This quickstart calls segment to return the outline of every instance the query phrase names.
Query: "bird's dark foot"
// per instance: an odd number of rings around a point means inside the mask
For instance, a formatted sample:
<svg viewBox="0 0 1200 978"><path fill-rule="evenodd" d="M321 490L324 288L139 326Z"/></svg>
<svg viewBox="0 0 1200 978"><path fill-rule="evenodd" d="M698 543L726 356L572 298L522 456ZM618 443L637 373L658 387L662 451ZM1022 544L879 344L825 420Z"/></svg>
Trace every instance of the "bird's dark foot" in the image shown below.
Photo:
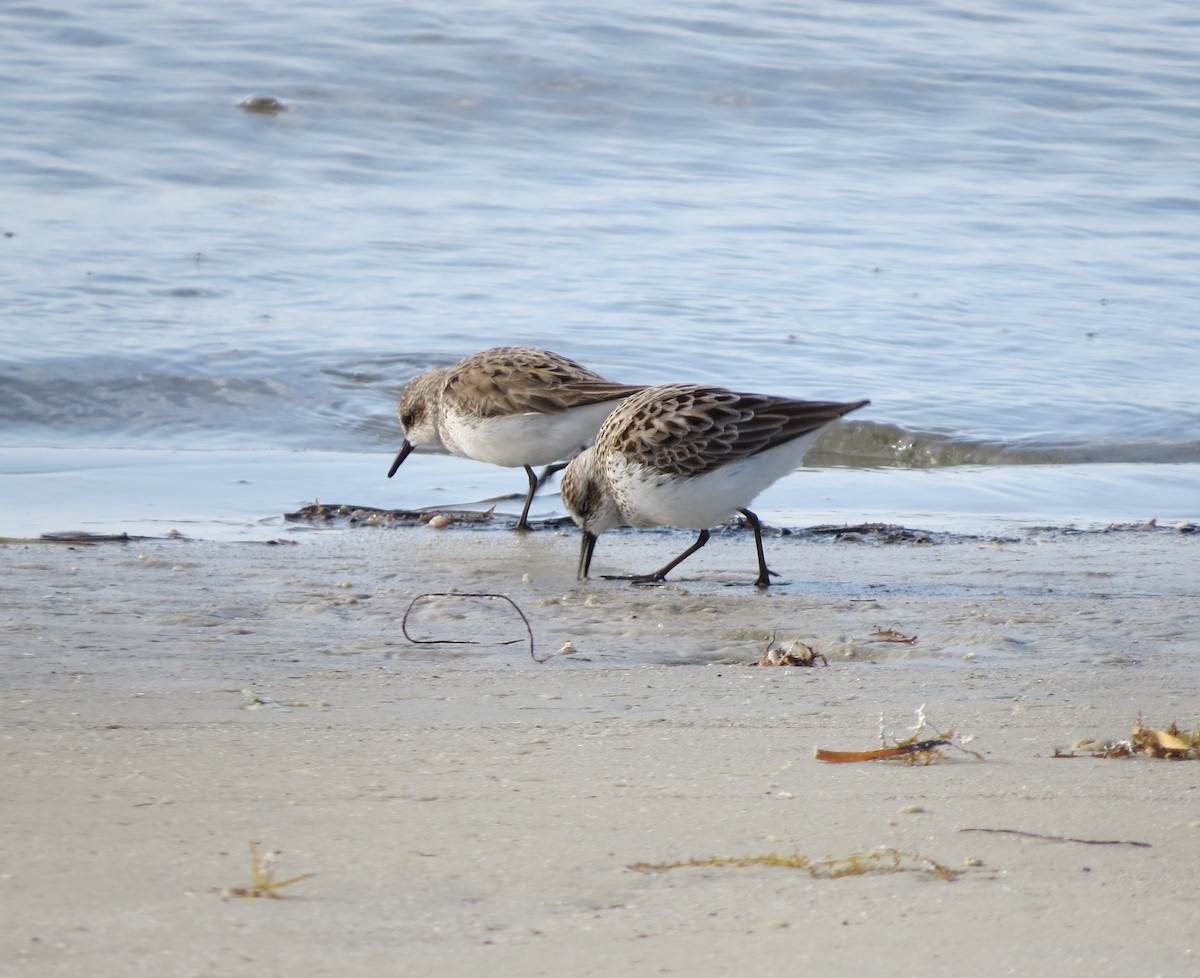
<svg viewBox="0 0 1200 978"><path fill-rule="evenodd" d="M608 580L617 580L626 581L636 586L648 586L661 585L666 583L665 575L659 573L651 574L634 575L630 574L620 575L601 575L602 578Z"/></svg>
<svg viewBox="0 0 1200 978"><path fill-rule="evenodd" d="M773 584L785 582L775 582L769 579L765 580L759 579L753 582L754 587L764 590L770 588ZM722 586L732 588L744 588L746 583L735 581L726 581L720 582ZM779 577L773 572L771 572L772 577Z"/></svg>
<svg viewBox="0 0 1200 978"><path fill-rule="evenodd" d="M761 589L765 589L770 587L772 582L771 582L769 577L765 580L761 579L755 580L755 586Z"/></svg>
<svg viewBox="0 0 1200 978"><path fill-rule="evenodd" d="M776 572L767 569L765 576L760 576L755 582L755 586L759 588L767 588L772 584L771 577L778 578L780 575Z"/></svg>

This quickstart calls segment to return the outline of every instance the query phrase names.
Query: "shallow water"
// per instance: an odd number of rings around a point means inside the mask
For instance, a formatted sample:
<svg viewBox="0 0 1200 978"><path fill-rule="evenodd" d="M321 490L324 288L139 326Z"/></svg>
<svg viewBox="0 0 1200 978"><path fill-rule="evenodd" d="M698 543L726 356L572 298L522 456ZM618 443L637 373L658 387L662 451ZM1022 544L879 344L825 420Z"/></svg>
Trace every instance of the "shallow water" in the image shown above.
<svg viewBox="0 0 1200 978"><path fill-rule="evenodd" d="M323 452L255 451L219 453L196 451L23 449L4 452L0 483L0 512L5 513L2 536L29 537L49 530L160 536L170 533L212 539L259 540L312 532L313 525L283 518L316 500L328 505L404 509L414 505L479 511L495 507L510 526L520 511L526 484L520 472L435 456L414 456L406 464L401 484L383 483L378 460L373 455ZM1146 465L1113 464L1064 466L966 466L932 469L807 467L764 492L754 507L769 525L787 527L870 522L897 523L922 530L1009 535L1042 526L1096 529L1114 523L1156 520L1163 526L1196 522L1179 504L1195 487L1196 465L1162 465L1153 467L1154 480L1146 480ZM536 497L530 518L537 520L564 515L554 486ZM389 533L386 527L354 532ZM441 480L454 467L452 482Z"/></svg>
<svg viewBox="0 0 1200 978"><path fill-rule="evenodd" d="M390 484L383 477L399 439L394 401L412 374L490 345L524 341L554 348L622 381L693 379L800 396L873 401L823 440L810 463L853 467L806 471L775 486L758 504L776 522L858 520L863 510L945 522L1195 519L1200 513L1200 401L1195 382L1200 206L1194 175L1200 152L1200 17L1189 3L1154 2L1126 10L1071 3L848 3L816 8L768 3L355 5L185 4L169 0L94 11L22 3L1 11L0 276L7 312L0 324L0 475L6 515L1 533L182 521L204 535L257 525L309 499L411 507L516 492L521 476L454 459L414 458ZM246 112L238 103L256 92L280 99L285 112ZM250 473L261 494L223 491Z"/></svg>

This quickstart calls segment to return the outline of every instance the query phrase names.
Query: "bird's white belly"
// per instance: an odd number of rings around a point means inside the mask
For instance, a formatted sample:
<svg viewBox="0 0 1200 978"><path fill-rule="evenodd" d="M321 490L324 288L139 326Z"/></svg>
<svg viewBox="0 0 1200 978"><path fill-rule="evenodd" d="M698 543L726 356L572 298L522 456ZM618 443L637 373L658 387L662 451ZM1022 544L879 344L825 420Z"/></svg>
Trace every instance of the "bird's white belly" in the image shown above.
<svg viewBox="0 0 1200 978"><path fill-rule="evenodd" d="M672 477L631 465L622 455L608 459L608 477L623 517L628 525L641 528L662 525L696 529L708 528L727 520L740 509L749 507L759 493L801 464L805 453L819 432L814 432L762 453L736 460L699 475Z"/></svg>
<svg viewBox="0 0 1200 978"><path fill-rule="evenodd" d="M449 451L457 455L507 467L538 466L568 459L593 441L601 425L619 401L603 403L572 408L558 414L529 413L482 419L448 411L441 427L442 439Z"/></svg>

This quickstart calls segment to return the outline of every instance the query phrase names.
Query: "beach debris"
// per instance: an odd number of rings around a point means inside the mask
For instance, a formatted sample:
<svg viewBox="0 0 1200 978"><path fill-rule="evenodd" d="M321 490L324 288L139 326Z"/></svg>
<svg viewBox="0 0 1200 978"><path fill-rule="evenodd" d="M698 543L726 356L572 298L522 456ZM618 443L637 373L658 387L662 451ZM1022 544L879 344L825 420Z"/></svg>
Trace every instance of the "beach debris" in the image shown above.
<svg viewBox="0 0 1200 978"><path fill-rule="evenodd" d="M252 840L249 844L251 860L252 882L248 887L213 888L213 891L224 897L284 899L285 895L277 891L298 882L314 877L316 873L306 873L284 880L275 880L271 865L274 859L283 854L279 851L269 851L264 854L260 853L257 843Z"/></svg>
<svg viewBox="0 0 1200 978"><path fill-rule="evenodd" d="M829 763L847 763L898 759L909 765L914 765L920 762L927 766L937 761L946 760L946 754L941 748L951 747L968 754L979 760L984 760L982 755L962 745L974 739L970 737L956 737L952 730L939 731L928 721L923 704L917 711L917 721L910 735L901 739L891 736L892 743L887 743L889 738L884 734L882 715L880 719L879 737L881 746L875 749L852 751L830 750L815 748L814 755L817 760ZM935 737L921 737L927 728L933 728Z"/></svg>
<svg viewBox="0 0 1200 978"><path fill-rule="evenodd" d="M1150 843L1140 841L1120 840L1098 840L1059 836L1014 829L961 827L955 831L1014 835L1017 836L1049 841L1090 845L1103 845L1107 846L1124 845L1145 848L1151 847Z"/></svg>
<svg viewBox="0 0 1200 978"><path fill-rule="evenodd" d="M1118 523L1110 524L1099 532L1148 531L1161 530L1183 534L1192 534L1200 532L1200 525L1190 521L1178 521L1170 524L1162 523L1156 518L1151 518L1147 520L1124 523Z"/></svg>
<svg viewBox="0 0 1200 978"><path fill-rule="evenodd" d="M280 712L292 712L291 708L283 705L279 703L275 700L262 694L257 693L248 687L241 690L242 696L248 701L247 708L255 708L259 706L265 706Z"/></svg>
<svg viewBox="0 0 1200 978"><path fill-rule="evenodd" d="M498 593L466 592L421 593L413 597L405 611L401 621L402 632L407 640L415 644L451 644L474 645L488 644L511 645L523 640L517 639L488 643L476 639L456 638L415 638L409 633L408 626L409 619L418 603L435 599L458 600L498 600L506 602L517 614L524 626L527 634L529 654L534 661L540 664L555 656L540 658L535 654L534 636L529 620L519 606L509 596Z"/></svg>
<svg viewBox="0 0 1200 978"><path fill-rule="evenodd" d="M816 748L814 754L817 760L832 763L846 763L893 759L902 759L911 766L921 760L926 765L945 759L946 755L940 748L952 745L948 739L929 739L920 741L909 741L898 743L894 746L860 751L839 751Z"/></svg>
<svg viewBox="0 0 1200 978"><path fill-rule="evenodd" d="M495 506L485 511L444 509L424 509L420 510L386 509L345 504L322 504L317 500L294 512L283 514L286 521L297 523L330 523L341 520L351 525L380 526L398 525L431 524L438 528L460 523L483 524L491 522L496 515Z"/></svg>
<svg viewBox="0 0 1200 978"><path fill-rule="evenodd" d="M890 524L874 522L851 525L820 525L797 530L785 530L781 532L790 535L821 537L830 537L839 542L861 543L870 542L885 544L911 543L918 544L935 544L951 538L949 534L942 534Z"/></svg>
<svg viewBox="0 0 1200 978"><path fill-rule="evenodd" d="M854 876L917 873L950 882L962 875L965 870L955 870L920 854L889 848L875 850L838 857L829 857L813 860L797 852L790 855L767 854L754 856L728 857L716 856L663 863L637 863L627 866L633 871L654 873L683 868L715 868L761 866L769 866L798 869L815 879L838 879Z"/></svg>
<svg viewBox="0 0 1200 978"><path fill-rule="evenodd" d="M1178 727L1177 722L1173 722L1165 731L1145 727L1140 716L1130 739L1130 743L1135 753L1144 753L1155 758L1178 759L1200 759L1200 729L1189 731L1181 731Z"/></svg>
<svg viewBox="0 0 1200 978"><path fill-rule="evenodd" d="M572 641L568 640L556 651L534 659L540 664L547 662L552 659L561 656L572 656L577 654L578 650ZM591 661L586 658L581 661Z"/></svg>
<svg viewBox="0 0 1200 978"><path fill-rule="evenodd" d="M909 635L905 635L894 627L884 628L877 627L870 633L869 637L870 641L898 644L915 645L918 639L917 634Z"/></svg>
<svg viewBox="0 0 1200 978"><path fill-rule="evenodd" d="M140 536L132 537L125 533L115 534L98 534L85 531L62 531L56 532L44 533L37 537L0 537L0 545L25 544L45 544L90 545L102 543L126 543L153 539L155 538Z"/></svg>
<svg viewBox="0 0 1200 978"><path fill-rule="evenodd" d="M1061 759L1082 756L1075 751L1082 751L1092 757L1108 759L1128 757L1141 754L1154 758L1175 760L1200 759L1200 727L1189 731L1180 730L1177 722L1172 722L1170 726L1163 730L1146 727L1140 714L1131 735L1127 740L1086 739L1075 743L1070 751L1055 750L1054 757Z"/></svg>
<svg viewBox="0 0 1200 978"><path fill-rule="evenodd" d="M773 632L758 660L749 665L763 667L815 667L818 661L827 666L829 665L827 657L799 639L793 640L787 648L773 645L777 633Z"/></svg>

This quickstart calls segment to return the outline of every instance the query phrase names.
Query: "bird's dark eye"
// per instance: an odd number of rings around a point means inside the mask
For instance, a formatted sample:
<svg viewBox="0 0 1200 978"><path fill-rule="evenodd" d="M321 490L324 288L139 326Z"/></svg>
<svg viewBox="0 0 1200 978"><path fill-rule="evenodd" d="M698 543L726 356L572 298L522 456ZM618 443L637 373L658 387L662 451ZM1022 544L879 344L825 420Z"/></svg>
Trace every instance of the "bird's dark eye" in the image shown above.
<svg viewBox="0 0 1200 978"><path fill-rule="evenodd" d="M415 413L410 411L409 412L405 412L400 415L400 419L402 426L406 429L412 427L415 422Z"/></svg>
<svg viewBox="0 0 1200 978"><path fill-rule="evenodd" d="M576 505L576 509L580 517L585 519L591 515L595 508L595 499L594 494L590 486L588 490L579 498Z"/></svg>

